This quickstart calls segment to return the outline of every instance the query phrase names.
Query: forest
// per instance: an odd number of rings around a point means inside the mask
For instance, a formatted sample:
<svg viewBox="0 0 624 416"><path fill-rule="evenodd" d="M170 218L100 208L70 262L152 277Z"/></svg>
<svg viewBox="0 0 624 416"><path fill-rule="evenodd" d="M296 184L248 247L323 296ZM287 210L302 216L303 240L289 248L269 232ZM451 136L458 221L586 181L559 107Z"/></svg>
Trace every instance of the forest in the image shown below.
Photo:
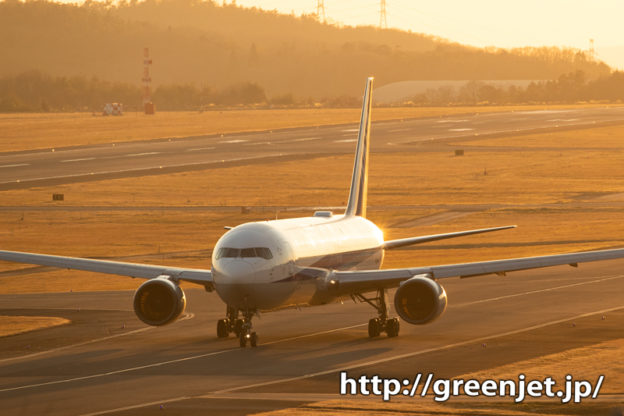
<svg viewBox="0 0 624 416"><path fill-rule="evenodd" d="M506 88L492 86L478 81L471 81L459 89L441 88L429 90L396 105L409 106L486 105L597 102L624 102L624 72L617 72L591 80L581 71L563 75L552 81L533 82L525 88L511 86ZM122 102L127 110L140 110L142 103L140 86L128 83L104 81L96 78L74 77L55 77L35 71L29 71L13 77L0 78L0 112L101 111L103 104L109 102ZM361 103L359 97L343 95L327 97L319 100L307 99L297 99L291 94L268 97L263 87L255 83L246 82L231 85L219 90L206 85L200 86L193 84L167 84L157 87L152 97L158 109L201 111L244 106L258 108L327 107L358 107Z"/></svg>

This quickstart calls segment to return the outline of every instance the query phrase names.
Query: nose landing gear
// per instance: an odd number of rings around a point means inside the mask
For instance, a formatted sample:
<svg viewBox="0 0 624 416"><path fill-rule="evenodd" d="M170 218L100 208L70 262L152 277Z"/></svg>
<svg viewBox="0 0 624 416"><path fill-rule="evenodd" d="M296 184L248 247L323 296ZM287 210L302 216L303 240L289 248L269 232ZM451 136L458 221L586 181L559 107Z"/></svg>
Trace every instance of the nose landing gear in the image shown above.
<svg viewBox="0 0 624 416"><path fill-rule="evenodd" d="M244 311L243 316L242 327L239 336L240 347L245 348L248 341L251 347L256 347L258 339L256 332L252 331L252 319L254 311L248 309Z"/></svg>
<svg viewBox="0 0 624 416"><path fill-rule="evenodd" d="M388 319L388 311L386 301L386 294L384 289L378 289L376 298L367 298L360 294L352 295L362 302L366 302L375 308L378 313L378 317L369 320L368 329L368 334L371 339L378 336L385 331L388 337L394 337L398 336L400 328L400 323L397 317Z"/></svg>
<svg viewBox="0 0 624 416"><path fill-rule="evenodd" d="M243 311L243 319L239 319L239 310L236 308L228 306L226 310L227 318L219 320L217 323L217 336L220 338L226 338L233 332L239 339L240 347L245 348L248 342L251 347L256 347L258 342L258 337L256 332L252 331L252 318L255 312L254 310L247 310Z"/></svg>

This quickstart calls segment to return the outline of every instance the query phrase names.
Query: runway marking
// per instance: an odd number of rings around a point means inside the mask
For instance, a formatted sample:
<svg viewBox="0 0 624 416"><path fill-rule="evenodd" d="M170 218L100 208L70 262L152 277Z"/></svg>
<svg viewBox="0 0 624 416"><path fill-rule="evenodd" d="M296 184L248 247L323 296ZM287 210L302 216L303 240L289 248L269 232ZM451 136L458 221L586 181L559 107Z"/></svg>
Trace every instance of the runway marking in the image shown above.
<svg viewBox="0 0 624 416"><path fill-rule="evenodd" d="M0 359L0 364L11 361L15 361L23 359L27 359L42 355L85 345L117 338L128 335L140 333L154 328L156 327L146 327L124 333L105 337L98 338L74 344L64 346L31 354L8 358ZM190 313L182 317L177 321L182 321L194 318L194 314ZM69 308L47 308L50 309L71 309Z"/></svg>
<svg viewBox="0 0 624 416"><path fill-rule="evenodd" d="M161 154L163 152L142 152L144 153L140 153L128 154L124 155L124 157L135 157L151 155Z"/></svg>
<svg viewBox="0 0 624 416"><path fill-rule="evenodd" d="M22 163L18 164L14 164L4 165L0 165L0 168L9 168L25 166L29 166L31 164L27 163Z"/></svg>
<svg viewBox="0 0 624 416"><path fill-rule="evenodd" d="M471 128L452 128L454 129L449 129L448 131L456 132L471 131L475 129Z"/></svg>
<svg viewBox="0 0 624 416"><path fill-rule="evenodd" d="M9 388L0 389L0 393L21 390L31 388L53 385L68 383L72 382L98 378L125 373L172 364L213 356L219 355L235 351L241 351L239 346L234 348L226 349L198 355L191 356L165 361L106 372L67 379L32 384ZM360 324L350 326L287 338L282 339L265 343L262 345L270 345L324 334L341 331L366 325L368 324ZM101 340L113 338L126 334L119 334L114 336L98 339ZM75 346L87 344L98 341L93 340L84 343L72 345ZM135 332L144 331L152 328L150 327L134 331ZM66 346L55 350L65 349L72 346ZM35 355L42 354L37 352Z"/></svg>
<svg viewBox="0 0 624 416"><path fill-rule="evenodd" d="M342 139L340 140L334 140L335 143L342 143L355 142L358 140L356 139Z"/></svg>
<svg viewBox="0 0 624 416"><path fill-rule="evenodd" d="M340 130L343 132L358 132L359 130L359 128L353 128L351 129L346 129Z"/></svg>
<svg viewBox="0 0 624 416"><path fill-rule="evenodd" d="M603 278L571 284L542 289L529 291L508 295L468 302L449 306L451 308L455 308L469 306L477 304L501 300L522 296L545 292L574 287L595 283L617 279L623 278L624 275L618 275L614 276L608 276Z"/></svg>
<svg viewBox="0 0 624 416"><path fill-rule="evenodd" d="M219 161L211 160L188 163L175 164L160 166L143 167L108 171L97 171L99 172L73 174L69 175L61 175L46 177L31 178L23 180L13 180L4 182L0 182L0 185L25 182L24 183L46 180L70 178L79 177L83 177L95 174L102 175L131 172L138 172L161 168L165 167L170 168L192 166L216 163ZM245 160L252 160L280 156L288 156L292 153L273 153L267 155L244 157L246 158L231 158L226 160L224 159L220 162L233 162Z"/></svg>
<svg viewBox="0 0 624 416"><path fill-rule="evenodd" d="M232 139L234 140L221 141L218 143L232 144L246 142L249 140L239 139Z"/></svg>
<svg viewBox="0 0 624 416"><path fill-rule="evenodd" d="M186 150L187 152L191 151L195 151L210 150L215 149L215 147L200 147L198 148L191 148Z"/></svg>
<svg viewBox="0 0 624 416"><path fill-rule="evenodd" d="M469 120L462 119L460 120L440 120L435 122L440 124L445 123L457 123L466 122Z"/></svg>
<svg viewBox="0 0 624 416"><path fill-rule="evenodd" d="M87 161L97 159L94 157L88 157L86 158L71 159L63 160L62 159L61 163L67 163L83 161Z"/></svg>
<svg viewBox="0 0 624 416"><path fill-rule="evenodd" d="M391 133L396 132L400 132L409 131L412 129L406 128L401 128L403 129L397 129L389 130L387 131Z"/></svg>
<svg viewBox="0 0 624 416"><path fill-rule="evenodd" d="M320 138L316 137L310 137L308 138L299 138L291 140L293 142L301 142L305 141L320 140Z"/></svg>
<svg viewBox="0 0 624 416"><path fill-rule="evenodd" d="M270 145L273 143L269 141L265 142L254 142L242 144L245 146L249 146L266 145Z"/></svg>

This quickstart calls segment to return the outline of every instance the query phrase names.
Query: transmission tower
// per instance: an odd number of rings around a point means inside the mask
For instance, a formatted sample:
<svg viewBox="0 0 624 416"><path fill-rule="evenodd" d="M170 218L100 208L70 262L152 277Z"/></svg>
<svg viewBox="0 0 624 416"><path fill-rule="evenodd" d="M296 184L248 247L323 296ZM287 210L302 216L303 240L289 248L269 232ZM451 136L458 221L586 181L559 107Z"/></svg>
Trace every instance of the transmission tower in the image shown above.
<svg viewBox="0 0 624 416"><path fill-rule="evenodd" d="M385 28L387 29L386 7L386 0L380 0L380 18L379 27L381 28Z"/></svg>
<svg viewBox="0 0 624 416"><path fill-rule="evenodd" d="M324 3L324 0L317 0L317 9L316 14L318 19L324 23L326 22L326 15Z"/></svg>
<svg viewBox="0 0 624 416"><path fill-rule="evenodd" d="M593 39L589 39L589 54L591 59L594 60L595 58L595 54L594 39L592 38Z"/></svg>

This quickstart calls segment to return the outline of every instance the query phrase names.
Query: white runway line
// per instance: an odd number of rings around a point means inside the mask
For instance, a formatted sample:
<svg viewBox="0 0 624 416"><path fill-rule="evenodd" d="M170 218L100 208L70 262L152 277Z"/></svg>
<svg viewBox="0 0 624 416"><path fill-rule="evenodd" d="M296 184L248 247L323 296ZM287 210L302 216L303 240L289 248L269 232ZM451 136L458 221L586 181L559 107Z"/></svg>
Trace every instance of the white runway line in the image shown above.
<svg viewBox="0 0 624 416"><path fill-rule="evenodd" d="M300 138L290 140L293 142L313 141L311 140L320 140L320 138L316 137L310 137L306 138Z"/></svg>
<svg viewBox="0 0 624 416"><path fill-rule="evenodd" d="M161 154L163 152L142 152L144 153L140 153L128 154L124 155L124 157L135 157L151 155Z"/></svg>
<svg viewBox="0 0 624 416"><path fill-rule="evenodd" d="M233 140L221 141L218 143L232 144L246 142L249 140L239 139L235 139Z"/></svg>
<svg viewBox="0 0 624 416"><path fill-rule="evenodd" d="M358 140L356 139L342 139L340 140L334 140L335 143L344 143L355 142Z"/></svg>
<svg viewBox="0 0 624 416"><path fill-rule="evenodd" d="M412 129L406 128L401 128L403 129L398 129L388 130L389 133L398 132L402 132L409 131Z"/></svg>
<svg viewBox="0 0 624 416"><path fill-rule="evenodd" d="M490 302L502 300L517 297L539 293L547 292L552 291L585 285L607 281L612 280L619 279L624 277L624 275L617 275L615 276L607 276L597 279L559 286L548 288L536 290L529 291L508 295L485 299L453 305L449 305L449 308L456 308L474 305L477 304Z"/></svg>
<svg viewBox="0 0 624 416"><path fill-rule="evenodd" d="M469 120L461 119L459 120L439 120L435 122L438 123L443 124L446 123L457 123L466 122Z"/></svg>
<svg viewBox="0 0 624 416"><path fill-rule="evenodd" d="M85 161L94 160L97 158L93 157L89 157L85 158L81 158L73 159L62 160L61 163L67 163Z"/></svg>
<svg viewBox="0 0 624 416"><path fill-rule="evenodd" d="M201 147L197 148L193 148L187 149L185 151L189 152L191 151L195 151L210 150L215 149L215 147Z"/></svg>
<svg viewBox="0 0 624 416"><path fill-rule="evenodd" d="M471 128L452 128L454 129L449 129L448 131L454 132L471 131L475 129Z"/></svg>
<svg viewBox="0 0 624 416"><path fill-rule="evenodd" d="M4 165L0 165L0 168L9 168L25 166L29 166L31 164L27 163L22 163L18 164L14 164Z"/></svg>

